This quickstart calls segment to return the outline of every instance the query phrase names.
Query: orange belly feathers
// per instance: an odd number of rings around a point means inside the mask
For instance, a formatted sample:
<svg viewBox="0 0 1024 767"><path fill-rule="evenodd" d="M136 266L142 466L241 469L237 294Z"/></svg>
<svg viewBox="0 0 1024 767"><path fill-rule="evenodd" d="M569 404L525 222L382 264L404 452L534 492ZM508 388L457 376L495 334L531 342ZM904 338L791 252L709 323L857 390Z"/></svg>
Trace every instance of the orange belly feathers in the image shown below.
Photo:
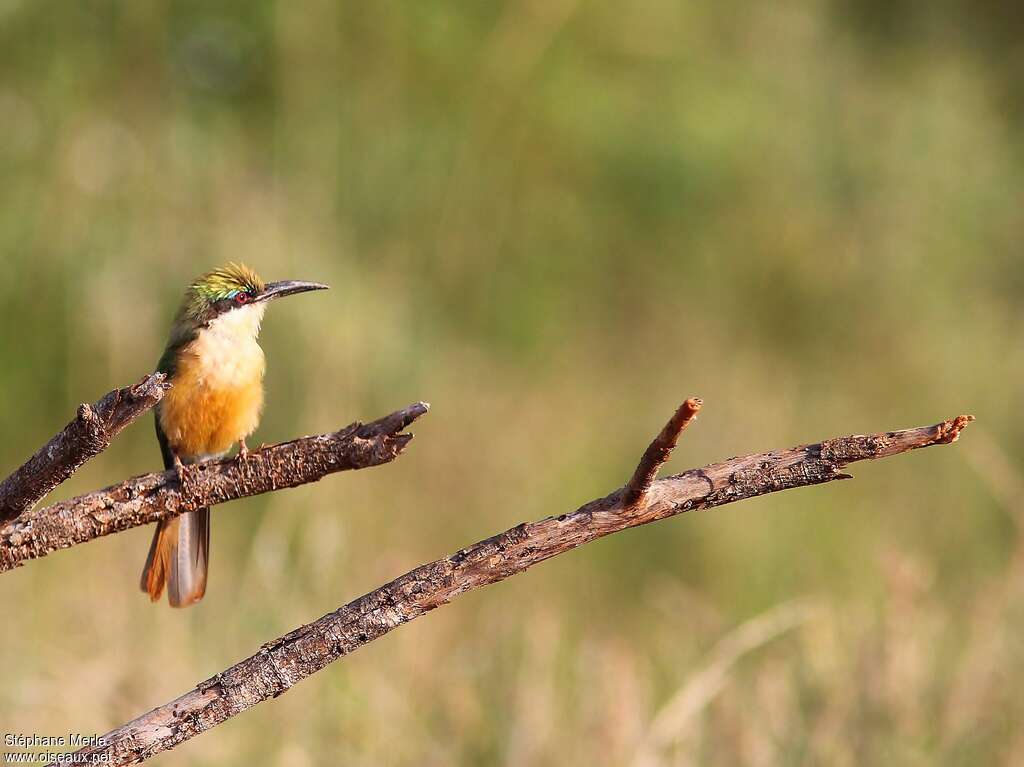
<svg viewBox="0 0 1024 767"><path fill-rule="evenodd" d="M262 381L265 367L263 353L254 340L239 350L237 343L233 349L221 349L215 334L203 334L180 353L172 380L173 387L158 405L160 423L170 446L180 458L189 459L224 453L235 443L253 433L258 426L264 399Z"/></svg>

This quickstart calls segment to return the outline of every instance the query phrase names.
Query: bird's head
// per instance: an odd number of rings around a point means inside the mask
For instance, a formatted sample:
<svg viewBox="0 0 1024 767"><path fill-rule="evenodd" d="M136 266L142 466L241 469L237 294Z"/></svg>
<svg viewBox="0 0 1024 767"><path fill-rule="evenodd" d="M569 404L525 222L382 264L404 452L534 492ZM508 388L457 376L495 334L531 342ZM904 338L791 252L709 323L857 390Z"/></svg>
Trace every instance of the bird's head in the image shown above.
<svg viewBox="0 0 1024 767"><path fill-rule="evenodd" d="M250 327L256 333L268 302L283 297L309 291L328 289L327 285L313 282L297 281L283 281L266 283L250 268L240 264L230 263L198 277L188 288L175 324L176 335L187 335L212 325Z"/></svg>

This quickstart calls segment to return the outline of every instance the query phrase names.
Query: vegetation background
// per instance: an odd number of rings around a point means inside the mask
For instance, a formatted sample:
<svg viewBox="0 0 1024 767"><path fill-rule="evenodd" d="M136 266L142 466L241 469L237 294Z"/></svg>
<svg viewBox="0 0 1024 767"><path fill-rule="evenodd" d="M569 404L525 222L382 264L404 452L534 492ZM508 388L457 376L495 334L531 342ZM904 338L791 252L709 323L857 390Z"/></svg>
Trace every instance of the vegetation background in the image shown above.
<svg viewBox="0 0 1024 767"><path fill-rule="evenodd" d="M76 405L139 378L154 366L182 288L200 271L240 259L269 277L326 280L334 290L274 306L264 326L269 402L255 444L323 431L425 398L434 405L409 453L396 464L217 509L211 587L203 604L183 612L149 604L136 586L151 530L141 529L60 554L0 578L0 731L31 734L101 733L173 697L279 635L424 562L527 519L564 512L625 482L645 445L685 395L704 396L706 409L675 455L673 469L841 434L927 424L966 411L980 418L959 445L856 467L857 482L781 494L616 535L439 610L154 763L192 765L527 765L1024 764L1024 476L1020 401L1024 354L1021 182L1024 177L1024 21L994 0L720 2L571 0L339 3L0 0L0 398L0 467L13 468L70 418ZM148 422L131 429L57 494L63 498L160 466Z"/></svg>

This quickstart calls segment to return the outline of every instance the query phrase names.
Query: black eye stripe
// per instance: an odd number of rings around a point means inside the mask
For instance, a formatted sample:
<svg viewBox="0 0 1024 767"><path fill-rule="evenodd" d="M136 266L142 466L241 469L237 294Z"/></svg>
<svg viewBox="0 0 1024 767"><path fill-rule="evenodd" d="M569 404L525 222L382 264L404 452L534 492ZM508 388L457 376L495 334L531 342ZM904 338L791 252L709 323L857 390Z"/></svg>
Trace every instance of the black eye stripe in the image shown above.
<svg viewBox="0 0 1024 767"><path fill-rule="evenodd" d="M213 316L218 316L236 308L240 308L248 305L255 299L255 292L250 289L239 291L230 296L224 295L213 301L210 306Z"/></svg>

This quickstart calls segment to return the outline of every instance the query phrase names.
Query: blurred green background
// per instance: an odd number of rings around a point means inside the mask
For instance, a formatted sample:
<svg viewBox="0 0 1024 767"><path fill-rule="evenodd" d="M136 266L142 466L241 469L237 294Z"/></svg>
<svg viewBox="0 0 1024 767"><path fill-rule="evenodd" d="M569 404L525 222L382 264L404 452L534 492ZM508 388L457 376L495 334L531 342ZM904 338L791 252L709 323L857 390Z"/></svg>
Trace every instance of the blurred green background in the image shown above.
<svg viewBox="0 0 1024 767"><path fill-rule="evenodd" d="M210 590L201 605L183 612L149 604L136 586L151 530L136 530L56 555L0 578L0 732L101 733L181 693L275 637L422 563L525 520L565 512L624 483L648 441L685 396L702 395L707 406L676 452L671 469L848 433L923 425L967 411L979 416L960 444L855 467L856 481L776 495L627 532L585 547L420 619L154 763L197 765L353 765L1024 764L1024 571L1020 399L1024 352L1021 184L1024 179L1024 22L998 2L730 2L537 0L449 3L0 1L0 398L0 466L11 470L70 418L77 404L138 379L155 365L181 291L193 276L230 259L247 262L267 277L325 280L333 291L275 305L264 324L268 408L254 445L332 429L424 399L434 404L407 455L388 466L222 507L215 512ZM54 494L65 498L161 465L148 417Z"/></svg>

